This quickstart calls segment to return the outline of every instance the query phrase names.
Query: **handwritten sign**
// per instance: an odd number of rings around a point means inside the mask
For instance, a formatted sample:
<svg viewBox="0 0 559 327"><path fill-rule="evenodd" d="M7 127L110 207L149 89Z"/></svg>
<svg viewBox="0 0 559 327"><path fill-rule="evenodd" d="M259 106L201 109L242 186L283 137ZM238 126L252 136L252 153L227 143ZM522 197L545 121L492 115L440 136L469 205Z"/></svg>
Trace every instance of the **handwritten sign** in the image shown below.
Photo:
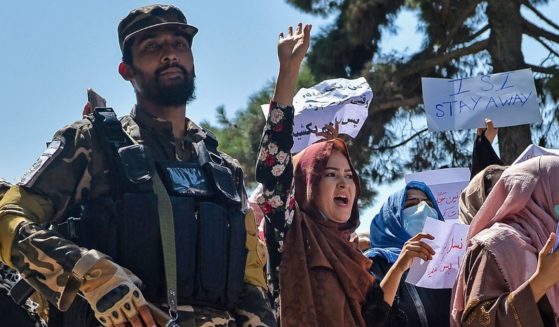
<svg viewBox="0 0 559 327"><path fill-rule="evenodd" d="M509 72L465 78L448 79L438 78L422 78L423 97L428 127L430 131L458 130L485 127L484 119L488 118L493 120L495 127L504 127L538 122L542 122L533 76L530 68Z"/></svg>
<svg viewBox="0 0 559 327"><path fill-rule="evenodd" d="M310 88L301 88L294 97L293 103L295 111L293 137L295 142L291 152L297 153L321 138L316 135L325 125L339 123L339 133L355 137L361 128L368 115L368 108L374 94L364 77L352 80L338 79L326 80ZM267 117L269 107L267 104L260 106Z"/></svg>
<svg viewBox="0 0 559 327"><path fill-rule="evenodd" d="M408 174L405 175L405 180L407 184L410 181L418 181L423 182L428 185L437 201L440 210L445 220L458 219L459 211L459 200L462 190L469 184L470 172L468 168L447 168L436 170L426 171Z"/></svg>
<svg viewBox="0 0 559 327"><path fill-rule="evenodd" d="M460 224L452 222L443 222L435 219L427 218L423 230L425 232L435 236L435 240L423 240L433 248L435 254L430 262L415 258L407 275L406 282L413 284L420 287L441 289L439 288L452 288L457 277L463 257L467 247L467 236L469 225Z"/></svg>
<svg viewBox="0 0 559 327"><path fill-rule="evenodd" d="M554 155L559 156L559 150L555 149L550 149L538 146L534 144L530 144L512 164L514 165L532 158L544 155Z"/></svg>

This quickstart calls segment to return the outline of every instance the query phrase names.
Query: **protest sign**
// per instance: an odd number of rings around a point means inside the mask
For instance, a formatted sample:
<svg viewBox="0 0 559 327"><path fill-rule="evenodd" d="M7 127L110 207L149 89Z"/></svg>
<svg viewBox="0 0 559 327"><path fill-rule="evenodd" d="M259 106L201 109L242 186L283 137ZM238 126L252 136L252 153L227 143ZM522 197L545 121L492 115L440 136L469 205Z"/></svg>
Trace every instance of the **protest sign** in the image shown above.
<svg viewBox="0 0 559 327"><path fill-rule="evenodd" d="M513 165L514 165L527 160L534 157L545 155L554 155L559 156L559 150L555 149L550 149L538 146L534 144L530 144L512 164Z"/></svg>
<svg viewBox="0 0 559 327"><path fill-rule="evenodd" d="M435 254L430 262L418 258L414 259L405 281L420 287L440 289L441 288L452 288L459 272L463 257L467 247L467 242L466 237L470 226L451 222L445 222L430 218L427 218L423 230L424 233L428 233L436 237L434 240L423 240L433 248Z"/></svg>
<svg viewBox="0 0 559 327"><path fill-rule="evenodd" d="M414 181L418 181L423 182L428 185L437 201L440 210L445 220L457 219L459 212L459 200L462 190L469 184L470 172L468 168L447 168L436 170L426 171L408 174L405 175L405 182Z"/></svg>
<svg viewBox="0 0 559 327"><path fill-rule="evenodd" d="M430 131L458 130L485 127L484 118L490 118L496 127L501 127L540 122L542 118L539 110L538 99L532 73L530 68L502 73L465 78L448 79L440 78L422 78L423 97L428 127Z"/></svg>
<svg viewBox="0 0 559 327"><path fill-rule="evenodd" d="M293 137L294 141L292 153L298 152L320 139L315 133L323 130L324 125L339 123L339 133L355 137L361 128L368 115L368 107L373 97L373 93L366 80L362 77L354 80L338 79L326 80L310 88L301 88L294 97L293 103L295 111ZM261 105L265 117L268 113L269 105Z"/></svg>

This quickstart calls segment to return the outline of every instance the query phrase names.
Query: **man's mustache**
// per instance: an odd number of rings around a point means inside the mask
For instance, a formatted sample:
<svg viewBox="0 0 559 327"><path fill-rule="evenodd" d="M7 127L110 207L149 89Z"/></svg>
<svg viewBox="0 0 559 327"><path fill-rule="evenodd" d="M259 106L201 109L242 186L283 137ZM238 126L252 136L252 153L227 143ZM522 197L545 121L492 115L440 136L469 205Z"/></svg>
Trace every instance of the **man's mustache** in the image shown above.
<svg viewBox="0 0 559 327"><path fill-rule="evenodd" d="M190 76L190 75L186 69L187 68L185 68L177 63L171 63L158 68L155 72L155 74L158 78L164 70L171 68L179 68L185 77Z"/></svg>

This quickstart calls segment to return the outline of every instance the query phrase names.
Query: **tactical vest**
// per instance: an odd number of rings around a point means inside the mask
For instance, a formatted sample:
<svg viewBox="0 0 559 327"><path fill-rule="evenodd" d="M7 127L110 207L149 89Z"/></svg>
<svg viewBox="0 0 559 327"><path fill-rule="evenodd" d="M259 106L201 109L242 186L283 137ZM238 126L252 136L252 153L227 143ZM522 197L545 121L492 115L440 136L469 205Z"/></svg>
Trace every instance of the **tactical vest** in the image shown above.
<svg viewBox="0 0 559 327"><path fill-rule="evenodd" d="M243 208L233 174L217 150L217 141L210 136L194 144L197 156L195 162L153 161L146 146L135 144L122 128L121 123L111 108L97 108L91 118L95 135L102 145L107 160L111 182L111 195L87 202L79 208L80 212L56 228L80 246L99 250L111 256L115 262L130 270L143 281L142 292L149 301L157 304L166 303L166 288L162 244L158 211L158 199L152 184L152 175L158 173L166 188L172 207L175 237L177 288L178 304L202 305L224 310L234 308L242 290L247 251L245 246L246 238Z"/></svg>

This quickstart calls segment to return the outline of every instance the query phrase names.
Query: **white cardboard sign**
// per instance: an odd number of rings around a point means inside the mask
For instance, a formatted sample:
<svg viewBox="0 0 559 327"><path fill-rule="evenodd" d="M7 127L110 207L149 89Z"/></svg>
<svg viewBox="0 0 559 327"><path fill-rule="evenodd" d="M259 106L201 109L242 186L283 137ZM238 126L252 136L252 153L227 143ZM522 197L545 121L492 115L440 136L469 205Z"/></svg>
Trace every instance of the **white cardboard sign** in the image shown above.
<svg viewBox="0 0 559 327"><path fill-rule="evenodd" d="M538 146L539 145L532 144L528 146L512 164L513 165L528 160L528 159L544 155L554 155L559 156L559 150L555 149L550 149Z"/></svg>
<svg viewBox="0 0 559 327"><path fill-rule="evenodd" d="M323 129L324 125L339 123L339 133L355 137L361 128L368 115L368 108L373 96L373 92L365 79L362 77L354 80L340 79L326 80L310 88L301 88L294 97L293 103L295 111L293 137L294 141L292 152L297 153L321 138L315 134ZM261 105L265 116L268 115L269 105Z"/></svg>
<svg viewBox="0 0 559 327"><path fill-rule="evenodd" d="M428 127L430 131L458 130L485 127L484 118L490 118L496 127L502 127L533 123L542 122L533 76L530 68L508 72L464 78L448 79L422 77L422 83L423 97Z"/></svg>
<svg viewBox="0 0 559 327"><path fill-rule="evenodd" d="M418 258L414 259L407 276L406 282L421 287L438 289L443 288L452 288L459 272L460 268L467 246L467 236L469 225L460 224L452 222L445 222L430 218L427 218L422 232L428 233L436 237L434 240L423 240L433 248L435 254L430 262Z"/></svg>

